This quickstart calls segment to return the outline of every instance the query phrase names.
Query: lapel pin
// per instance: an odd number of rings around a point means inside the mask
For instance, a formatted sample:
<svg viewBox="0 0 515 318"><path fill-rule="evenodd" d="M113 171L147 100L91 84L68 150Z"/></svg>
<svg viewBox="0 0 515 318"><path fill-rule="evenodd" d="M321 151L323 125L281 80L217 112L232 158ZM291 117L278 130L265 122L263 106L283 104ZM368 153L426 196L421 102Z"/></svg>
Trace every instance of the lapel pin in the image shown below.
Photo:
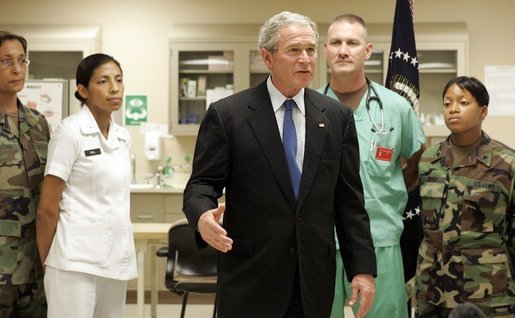
<svg viewBox="0 0 515 318"><path fill-rule="evenodd" d="M318 124L319 128L325 128L325 124L324 123L320 123Z"/></svg>

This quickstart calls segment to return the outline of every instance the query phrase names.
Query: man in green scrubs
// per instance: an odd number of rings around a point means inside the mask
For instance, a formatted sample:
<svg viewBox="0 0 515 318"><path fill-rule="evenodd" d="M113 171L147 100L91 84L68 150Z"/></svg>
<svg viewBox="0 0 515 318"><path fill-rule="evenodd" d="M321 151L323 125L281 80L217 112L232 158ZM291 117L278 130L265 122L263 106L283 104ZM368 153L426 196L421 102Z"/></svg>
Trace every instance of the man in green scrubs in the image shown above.
<svg viewBox="0 0 515 318"><path fill-rule="evenodd" d="M405 290L400 238L403 228L402 216L407 202L407 193L406 184L417 184L412 180L418 178L416 167L423 148L425 137L421 124L412 108L405 98L366 78L364 64L372 55L372 44L367 41L367 28L361 17L350 14L337 17L329 27L327 38L324 49L331 72L331 81L318 91L339 101L353 109L360 150L360 176L364 187L365 207L369 215L371 230L377 259L376 298L367 318L383 317L407 318L407 298ZM336 255L338 265L332 317L343 317L343 299L350 296L350 284L346 279L340 255ZM401 158L408 158L408 171L406 183L403 177Z"/></svg>

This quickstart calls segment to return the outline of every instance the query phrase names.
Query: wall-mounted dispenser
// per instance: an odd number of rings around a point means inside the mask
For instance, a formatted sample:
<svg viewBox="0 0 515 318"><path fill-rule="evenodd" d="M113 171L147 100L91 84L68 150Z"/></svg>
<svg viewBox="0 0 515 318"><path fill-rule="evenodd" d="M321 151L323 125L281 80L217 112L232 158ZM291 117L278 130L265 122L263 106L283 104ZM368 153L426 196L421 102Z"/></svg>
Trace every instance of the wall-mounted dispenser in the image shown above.
<svg viewBox="0 0 515 318"><path fill-rule="evenodd" d="M161 144L160 140L161 132L159 131L149 131L145 132L145 143L144 148L145 156L147 160L160 160L161 152Z"/></svg>

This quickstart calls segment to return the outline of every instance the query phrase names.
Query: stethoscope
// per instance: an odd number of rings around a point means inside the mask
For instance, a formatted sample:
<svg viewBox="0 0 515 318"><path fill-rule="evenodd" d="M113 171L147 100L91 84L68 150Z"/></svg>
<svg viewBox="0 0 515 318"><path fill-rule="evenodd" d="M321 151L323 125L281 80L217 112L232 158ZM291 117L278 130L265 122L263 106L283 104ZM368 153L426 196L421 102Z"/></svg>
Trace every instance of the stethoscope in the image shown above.
<svg viewBox="0 0 515 318"><path fill-rule="evenodd" d="M382 102L377 93L375 89L368 78L366 78L367 86L368 86L365 106L371 122L373 126L371 129L372 132L379 135L385 135L393 131L395 127L391 127L389 130L385 130L384 125L385 124L384 117L384 111ZM381 123L380 128L376 122L373 118L370 111L370 104L375 101L378 105L380 110L381 116ZM324 90L323 95L327 95L330 86L330 82L326 84ZM372 91L375 96L371 96L371 91Z"/></svg>

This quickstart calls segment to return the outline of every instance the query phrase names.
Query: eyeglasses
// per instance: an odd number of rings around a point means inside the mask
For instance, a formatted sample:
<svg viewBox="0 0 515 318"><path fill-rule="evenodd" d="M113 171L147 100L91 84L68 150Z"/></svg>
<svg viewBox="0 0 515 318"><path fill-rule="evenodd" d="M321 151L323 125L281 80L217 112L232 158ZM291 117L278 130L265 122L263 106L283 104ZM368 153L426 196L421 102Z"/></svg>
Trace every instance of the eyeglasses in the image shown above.
<svg viewBox="0 0 515 318"><path fill-rule="evenodd" d="M5 60L0 60L0 66L7 69L8 68L13 68L16 62L20 67L24 67L30 64L30 60L26 59L20 59L15 61L11 59L3 59Z"/></svg>

